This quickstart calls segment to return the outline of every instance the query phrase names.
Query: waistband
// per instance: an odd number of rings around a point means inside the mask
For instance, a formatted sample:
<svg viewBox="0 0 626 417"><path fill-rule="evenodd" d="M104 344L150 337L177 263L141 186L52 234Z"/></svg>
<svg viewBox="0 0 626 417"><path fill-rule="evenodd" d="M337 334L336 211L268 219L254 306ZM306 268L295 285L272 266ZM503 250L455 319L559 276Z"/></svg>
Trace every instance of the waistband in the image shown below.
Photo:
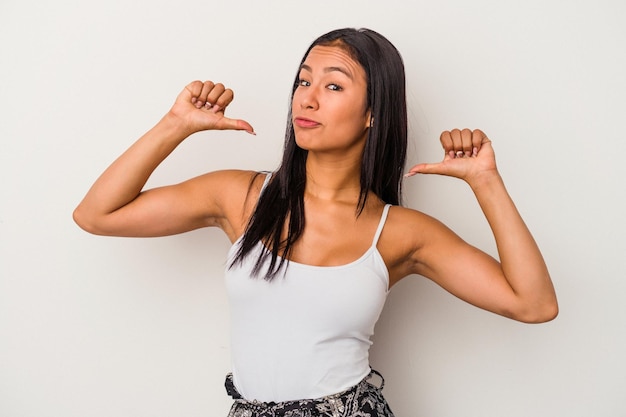
<svg viewBox="0 0 626 417"><path fill-rule="evenodd" d="M311 413L327 413L333 415L343 414L345 406L362 397L364 393L374 390L380 392L384 386L384 377L377 371L372 369L369 375L354 386L344 391L315 399L307 399L279 402L263 402L256 400L248 400L243 398L234 385L232 373L227 374L225 382L226 393L236 401L230 415L238 415L232 413L236 410L241 411L243 409L247 410L246 415L257 416L281 416L292 415L288 412L296 410L304 411L308 410ZM380 380L379 384L375 385L373 380L377 376ZM327 414L310 414L313 415L327 415Z"/></svg>

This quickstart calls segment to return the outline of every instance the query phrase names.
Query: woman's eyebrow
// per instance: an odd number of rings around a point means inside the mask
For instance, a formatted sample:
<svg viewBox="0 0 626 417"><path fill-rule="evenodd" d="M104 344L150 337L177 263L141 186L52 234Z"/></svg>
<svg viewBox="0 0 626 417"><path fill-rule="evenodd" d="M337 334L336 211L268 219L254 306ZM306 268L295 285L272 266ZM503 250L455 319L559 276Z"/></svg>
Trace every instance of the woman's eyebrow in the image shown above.
<svg viewBox="0 0 626 417"><path fill-rule="evenodd" d="M332 66L330 67L325 67L323 71L327 73L335 71L342 73L348 77L348 78L353 79L353 77L351 73L346 69L342 67ZM305 71L312 72L312 68L306 64L302 64L300 68Z"/></svg>

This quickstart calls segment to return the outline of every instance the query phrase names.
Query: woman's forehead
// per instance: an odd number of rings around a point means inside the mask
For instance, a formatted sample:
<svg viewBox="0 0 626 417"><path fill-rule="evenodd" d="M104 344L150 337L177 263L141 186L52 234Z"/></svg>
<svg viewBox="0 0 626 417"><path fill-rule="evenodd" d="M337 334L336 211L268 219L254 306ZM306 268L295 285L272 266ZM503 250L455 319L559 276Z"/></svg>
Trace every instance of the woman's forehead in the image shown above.
<svg viewBox="0 0 626 417"><path fill-rule="evenodd" d="M338 46L331 46L315 45L310 51L303 63L302 67L311 71L326 71L334 69L344 70L350 78L355 79L360 76L365 77L365 72L362 67L351 55L344 47Z"/></svg>

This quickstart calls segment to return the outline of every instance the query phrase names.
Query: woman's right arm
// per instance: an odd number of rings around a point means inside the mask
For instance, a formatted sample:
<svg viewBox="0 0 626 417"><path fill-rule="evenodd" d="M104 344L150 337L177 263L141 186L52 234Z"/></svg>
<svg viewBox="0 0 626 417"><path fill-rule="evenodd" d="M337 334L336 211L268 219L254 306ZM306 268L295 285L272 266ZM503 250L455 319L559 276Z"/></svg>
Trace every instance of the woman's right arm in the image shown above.
<svg viewBox="0 0 626 417"><path fill-rule="evenodd" d="M222 226L228 201L240 187L224 187L225 183L249 184L250 174L238 171L224 171L207 174L176 185L157 188L141 192L146 182L158 165L185 139L193 133L204 130L243 130L253 134L253 128L243 120L230 119L224 116L224 110L233 99L233 92L222 85L206 82L194 81L185 87L168 113L150 130L109 166L93 185L74 212L74 219L79 226L90 233L113 236L159 236L175 234L205 226Z"/></svg>

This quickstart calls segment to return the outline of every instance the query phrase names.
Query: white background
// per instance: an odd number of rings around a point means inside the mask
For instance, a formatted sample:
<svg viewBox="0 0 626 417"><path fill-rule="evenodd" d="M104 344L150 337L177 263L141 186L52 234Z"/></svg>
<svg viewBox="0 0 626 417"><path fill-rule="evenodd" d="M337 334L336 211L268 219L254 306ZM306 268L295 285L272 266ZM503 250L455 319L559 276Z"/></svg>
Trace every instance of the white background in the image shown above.
<svg viewBox="0 0 626 417"><path fill-rule="evenodd" d="M249 120L259 134L255 137L238 132L199 134L185 142L155 173L149 185L166 184L220 168L275 169L280 157L290 87L302 54L314 37L338 27L369 27L386 35L401 51L406 63L410 122L410 163L440 160L439 131L456 127L481 128L493 139L502 176L544 253L559 296L561 314L554 322L541 325L522 325L467 306L421 277L409 277L393 288L377 329L371 363L388 378L384 391L398 417L626 416L626 321L625 214L626 4L621 0L567 1L330 1L298 2L258 1L47 1L1 0L0 11L0 415L4 417L83 416L226 416L230 403L223 390L223 376L229 369L229 319L222 275L228 240L217 230L203 230L169 238L149 239L104 238L88 235L73 224L70 214L102 169L163 115L184 85L195 78L222 81L237 92L229 115ZM468 186L446 177L416 177L406 180L406 204L439 218L470 242L495 255L495 245Z"/></svg>

